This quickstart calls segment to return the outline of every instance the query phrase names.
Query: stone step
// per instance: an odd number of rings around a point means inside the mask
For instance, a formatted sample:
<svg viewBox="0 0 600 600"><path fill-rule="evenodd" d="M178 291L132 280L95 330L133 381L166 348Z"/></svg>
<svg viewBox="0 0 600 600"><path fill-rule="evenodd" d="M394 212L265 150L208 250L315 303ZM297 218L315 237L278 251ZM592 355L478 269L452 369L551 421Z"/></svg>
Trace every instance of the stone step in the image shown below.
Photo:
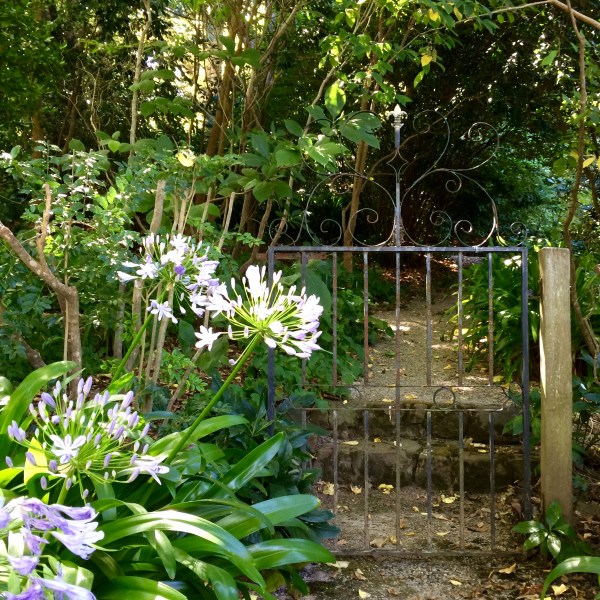
<svg viewBox="0 0 600 600"><path fill-rule="evenodd" d="M504 426L519 413L515 407L510 406L500 410L477 410L467 407L456 407L446 410L431 404L413 404L401 408L400 413L400 437L423 441L427 435L427 413L431 413L431 435L438 439L459 441L459 413L463 414L463 439L478 443L489 443L491 423L493 421L493 435L496 444L514 445L521 441L511 433L503 433ZM369 405L359 409L342 407L335 409L331 408L325 411L309 411L307 418L309 422L332 433L337 421L338 436L346 440L364 438L365 424L365 410L368 411L368 426L369 438L396 438L396 411L392 405L386 408L374 405Z"/></svg>
<svg viewBox="0 0 600 600"><path fill-rule="evenodd" d="M400 486L415 485L426 488L428 480L428 454L426 441L401 437L398 447L390 440L383 440L379 442L359 440L337 441L337 480L340 485L364 485L365 462L368 462L368 482L375 487L383 483L396 485L396 471L400 471ZM433 489L448 492L457 492L460 488L460 455L458 442L436 439L431 443L431 480ZM479 443L468 443L463 447L464 489L472 493L490 493L491 465L489 447ZM522 478L524 461L520 446L494 446L494 486L497 491L505 488ZM326 481L334 482L334 443L332 439L321 437L315 444L313 452L317 466L321 468L321 478Z"/></svg>

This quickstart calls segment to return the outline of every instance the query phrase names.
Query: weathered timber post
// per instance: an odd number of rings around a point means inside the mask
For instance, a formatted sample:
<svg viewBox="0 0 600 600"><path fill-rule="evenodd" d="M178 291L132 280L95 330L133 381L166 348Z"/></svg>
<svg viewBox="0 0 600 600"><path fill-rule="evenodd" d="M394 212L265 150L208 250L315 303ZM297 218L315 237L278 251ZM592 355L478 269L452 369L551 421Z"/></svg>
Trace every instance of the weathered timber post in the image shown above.
<svg viewBox="0 0 600 600"><path fill-rule="evenodd" d="M543 248L539 254L541 299L540 328L541 380L541 484L542 506L544 510L554 501L559 501L564 519L573 522L572 468L572 373L570 305L570 262L568 249L556 248Z"/></svg>

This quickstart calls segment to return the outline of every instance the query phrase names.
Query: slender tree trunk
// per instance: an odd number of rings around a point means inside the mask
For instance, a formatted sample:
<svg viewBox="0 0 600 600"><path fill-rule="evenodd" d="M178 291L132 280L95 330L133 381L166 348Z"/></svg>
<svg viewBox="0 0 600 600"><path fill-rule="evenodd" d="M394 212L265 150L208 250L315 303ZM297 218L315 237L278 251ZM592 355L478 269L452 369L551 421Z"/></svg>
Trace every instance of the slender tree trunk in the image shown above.
<svg viewBox="0 0 600 600"><path fill-rule="evenodd" d="M570 0L566 0L571 14L572 27L578 39L579 53L579 85L580 96L578 142L578 159L574 183L570 195L570 203L568 212L563 225L563 235L566 246L569 250L571 267L570 271L571 287L570 285L571 302L576 322L584 340L589 353L594 357L598 355L600 347L592 327L583 314L579 300L576 284L576 264L570 228L579 204L579 194L582 180L585 145L585 117L587 109L587 88L585 58L585 39L579 30L576 19L571 7ZM597 380L597 369L595 360L594 376Z"/></svg>
<svg viewBox="0 0 600 600"><path fill-rule="evenodd" d="M50 269L45 258L44 251L51 206L51 193L49 187L46 183L46 207L42 221L42 227L37 239L38 259L34 259L12 232L0 221L0 239L4 240L15 255L22 261L25 266L37 276L56 294L64 320L66 360L71 360L81 367L82 361L82 352L80 328L79 300L78 291L75 287L67 285L60 281Z"/></svg>

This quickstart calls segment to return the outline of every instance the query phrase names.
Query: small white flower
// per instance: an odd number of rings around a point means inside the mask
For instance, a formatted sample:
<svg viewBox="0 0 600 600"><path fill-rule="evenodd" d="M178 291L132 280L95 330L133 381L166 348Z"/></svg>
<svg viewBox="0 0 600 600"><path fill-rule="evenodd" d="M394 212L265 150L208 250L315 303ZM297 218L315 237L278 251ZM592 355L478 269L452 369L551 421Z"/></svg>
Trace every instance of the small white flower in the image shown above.
<svg viewBox="0 0 600 600"><path fill-rule="evenodd" d="M218 332L213 332L212 328L207 328L204 326L200 326L200 331L195 333L196 337L198 338L198 342L194 345L198 348L206 347L210 351L214 342L215 342L222 333Z"/></svg>
<svg viewBox="0 0 600 600"><path fill-rule="evenodd" d="M59 460L60 464L67 464L71 459L76 457L80 449L86 442L85 436L81 435L77 437L73 440L70 434L67 434L63 439L56 435L51 435L49 436L53 443L52 451Z"/></svg>
<svg viewBox="0 0 600 600"><path fill-rule="evenodd" d="M165 318L171 319L175 325L179 320L173 315L171 307L169 305L168 301L163 302L165 303L160 303L153 299L150 306L147 310L152 314L156 315L159 321Z"/></svg>

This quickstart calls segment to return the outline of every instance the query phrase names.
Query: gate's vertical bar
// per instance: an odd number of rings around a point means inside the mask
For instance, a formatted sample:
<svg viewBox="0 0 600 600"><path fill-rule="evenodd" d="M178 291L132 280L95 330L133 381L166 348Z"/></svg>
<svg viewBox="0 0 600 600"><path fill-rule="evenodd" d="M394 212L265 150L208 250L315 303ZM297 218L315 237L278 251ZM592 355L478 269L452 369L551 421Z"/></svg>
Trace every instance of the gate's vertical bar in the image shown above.
<svg viewBox="0 0 600 600"><path fill-rule="evenodd" d="M464 550L465 540L465 531L464 508L465 501L464 478L464 414L462 410L458 413L459 421L459 512L459 548Z"/></svg>
<svg viewBox="0 0 600 600"><path fill-rule="evenodd" d="M395 434L396 456L396 495L395 499L396 513L396 548L400 549L400 515L401 506L400 502L401 480L401 443L400 439L401 429L401 413L399 407L396 405L395 412Z"/></svg>
<svg viewBox="0 0 600 600"><path fill-rule="evenodd" d="M302 250L301 255L301 279L302 287L305 287L306 283L307 261L308 257L306 252ZM307 379L307 359L303 357L302 362L302 385L306 387Z"/></svg>
<svg viewBox="0 0 600 600"><path fill-rule="evenodd" d="M395 375L395 395L396 409L399 410L400 406L401 364L401 350L400 337L401 333L400 324L401 311L400 307L401 295L400 277L401 273L401 256L400 252L396 252L395 259L395 266L396 270L395 277L396 283L395 314Z"/></svg>
<svg viewBox="0 0 600 600"><path fill-rule="evenodd" d="M268 379L267 394L267 418L270 424L269 429L270 434L273 435L274 431L275 401L275 370L274 366L275 358L275 352L273 348L268 348L268 358L267 373ZM268 282L269 288L272 286L274 270L275 252L273 247L269 247L267 252L268 270Z"/></svg>
<svg viewBox="0 0 600 600"><path fill-rule="evenodd" d="M521 250L522 275L521 297L522 305L521 309L522 319L522 354L523 358L522 371L522 394L523 416L524 475L523 492L523 512L525 519L532 519L531 487L530 442L530 419L529 376L529 326L528 303L529 296L528 281L528 250L527 246L523 246Z"/></svg>
<svg viewBox="0 0 600 600"><path fill-rule="evenodd" d="M463 253L459 251L458 254L458 334L457 338L458 350L458 386L462 386L463 382L463 346L462 348L463 340Z"/></svg>
<svg viewBox="0 0 600 600"><path fill-rule="evenodd" d="M489 412L489 441L490 463L490 473L489 477L490 483L490 549L491 551L495 550L496 526L496 501L495 478L495 457L494 412Z"/></svg>
<svg viewBox="0 0 600 600"><path fill-rule="evenodd" d="M427 252L426 257L426 386L432 386L432 308L431 285L431 252Z"/></svg>
<svg viewBox="0 0 600 600"><path fill-rule="evenodd" d="M494 302L493 279L493 256L491 252L488 252L488 333L488 381L489 385L493 385L494 371Z"/></svg>
<svg viewBox="0 0 600 600"><path fill-rule="evenodd" d="M428 549L431 549L432 541L432 462L432 448L431 413L428 409L426 416L427 453L427 545Z"/></svg>
<svg viewBox="0 0 600 600"><path fill-rule="evenodd" d="M369 383L369 358L368 335L368 320L369 316L368 295L368 252L364 250L363 255L363 333L364 339L363 343L364 353L364 379L365 383Z"/></svg>
<svg viewBox="0 0 600 600"><path fill-rule="evenodd" d="M332 355L332 370L332 382L334 389L337 385L338 374L337 371L338 349L337 345L338 341L337 337L338 331L337 317L338 303L338 288L337 257L337 253L333 251L332 260L332 329L333 340Z"/></svg>
<svg viewBox="0 0 600 600"><path fill-rule="evenodd" d="M339 459L338 448L338 410L332 410L333 428L333 483L334 487L333 506L334 522L337 522L338 508L338 463ZM334 550L338 551L338 545L339 537L337 534L334 539Z"/></svg>
<svg viewBox="0 0 600 600"><path fill-rule="evenodd" d="M365 410L363 414L364 436L363 440L364 448L364 518L364 549L369 551L370 547L369 503L369 444L369 410Z"/></svg>

